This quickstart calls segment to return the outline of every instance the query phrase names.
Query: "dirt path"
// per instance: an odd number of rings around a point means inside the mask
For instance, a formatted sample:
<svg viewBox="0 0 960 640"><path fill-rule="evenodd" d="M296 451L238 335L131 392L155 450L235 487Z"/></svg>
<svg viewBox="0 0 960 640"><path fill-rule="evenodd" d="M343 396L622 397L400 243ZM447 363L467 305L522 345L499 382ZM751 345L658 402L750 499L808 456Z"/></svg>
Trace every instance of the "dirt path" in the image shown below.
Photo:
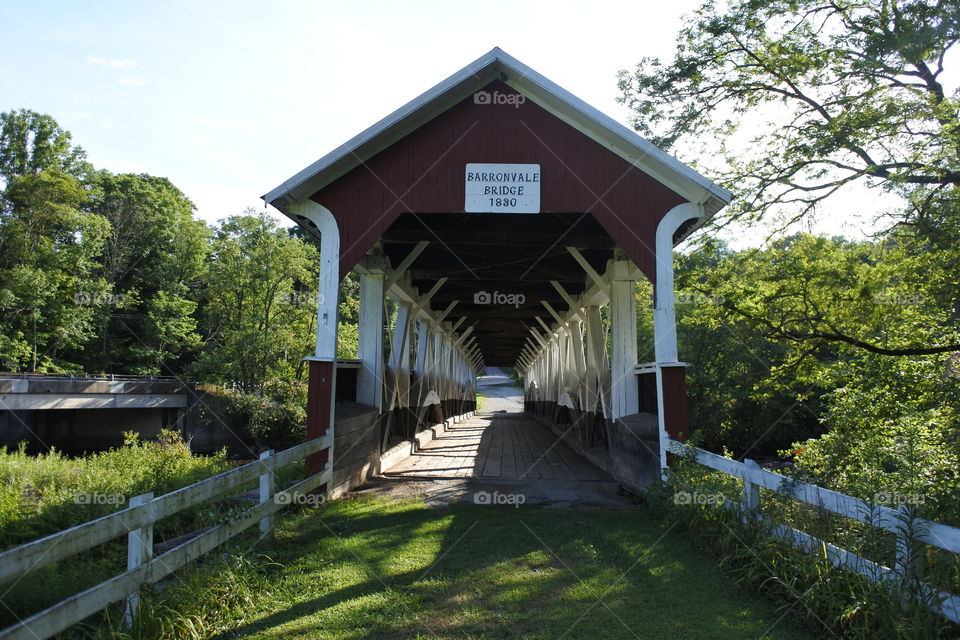
<svg viewBox="0 0 960 640"><path fill-rule="evenodd" d="M477 391L485 396L485 397L479 410L491 413L501 411L512 413L518 413L523 411L523 391L513 386L513 381L498 367L487 367L484 375L478 377L477 386Z"/></svg>

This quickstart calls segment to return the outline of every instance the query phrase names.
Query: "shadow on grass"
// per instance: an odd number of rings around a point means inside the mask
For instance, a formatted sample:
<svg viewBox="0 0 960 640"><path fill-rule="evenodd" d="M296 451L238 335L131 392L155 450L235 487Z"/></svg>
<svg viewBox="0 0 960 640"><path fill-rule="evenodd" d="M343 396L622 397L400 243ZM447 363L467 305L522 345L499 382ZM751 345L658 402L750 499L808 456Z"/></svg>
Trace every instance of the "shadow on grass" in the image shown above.
<svg viewBox="0 0 960 640"><path fill-rule="evenodd" d="M221 637L299 637L331 639L429 638L624 638L797 639L810 637L790 627L790 619L754 594L739 592L706 555L668 523L652 519L646 511L488 507L454 503L447 512L431 510L416 502L365 498L337 502L287 520L269 554L284 567L275 577L279 607Z"/></svg>

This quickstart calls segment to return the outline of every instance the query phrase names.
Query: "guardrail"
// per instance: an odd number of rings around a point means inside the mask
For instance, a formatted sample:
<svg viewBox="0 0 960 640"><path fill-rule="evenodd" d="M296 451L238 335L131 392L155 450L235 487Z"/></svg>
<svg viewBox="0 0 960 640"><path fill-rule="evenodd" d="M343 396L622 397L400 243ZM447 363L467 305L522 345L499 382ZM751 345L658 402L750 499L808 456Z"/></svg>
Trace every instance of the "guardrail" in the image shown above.
<svg viewBox="0 0 960 640"><path fill-rule="evenodd" d="M939 602L933 608L939 614L956 623L960 623L960 597L939 590L922 582L922 555L915 542L926 544L960 555L960 529L915 516L903 504L896 510L814 485L797 481L761 468L757 463L749 460L743 463L673 440L668 440L668 451L694 460L702 465L743 481L743 500L735 505L745 512L756 511L760 505L760 487L764 488L894 534L897 538L895 567L888 567L788 526L776 522L773 533L791 544L813 552L825 551L828 559L835 567L850 570L865 576L875 582L912 578L920 581L920 585Z"/></svg>
<svg viewBox="0 0 960 640"><path fill-rule="evenodd" d="M258 460L156 498L150 493L131 498L127 508L0 553L0 584L8 583L40 568L126 534L128 540L127 571L75 595L0 631L1 640L36 640L50 637L115 602L127 599L126 620L130 621L137 607L139 590L143 585L155 582L219 546L258 522L261 534L267 537L272 531L274 514L293 501L295 496L312 490L331 480L331 461L320 471L280 492L274 492L275 472L282 467L330 447L333 441L332 429L325 435L279 452L267 451ZM155 522L197 504L237 488L256 479L260 481L259 504L175 547L153 558L153 526Z"/></svg>
<svg viewBox="0 0 960 640"><path fill-rule="evenodd" d="M65 373L8 372L0 372L0 379L20 379L37 380L106 381L153 381L190 383L177 376L169 375L145 375L123 374L93 374L79 373L75 374Z"/></svg>

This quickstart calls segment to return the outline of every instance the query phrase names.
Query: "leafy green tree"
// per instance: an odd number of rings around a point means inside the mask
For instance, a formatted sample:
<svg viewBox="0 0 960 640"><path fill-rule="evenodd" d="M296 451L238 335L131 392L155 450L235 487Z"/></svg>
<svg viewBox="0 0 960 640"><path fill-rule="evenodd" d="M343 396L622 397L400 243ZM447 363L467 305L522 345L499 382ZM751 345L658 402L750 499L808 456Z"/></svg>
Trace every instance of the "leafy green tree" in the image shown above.
<svg viewBox="0 0 960 640"><path fill-rule="evenodd" d="M831 391L824 396L824 421L831 429L820 437L798 442L783 453L793 457L798 469L806 479L869 500L896 507L899 502L906 502L934 519L956 525L960 524L960 391L957 354L893 358L843 347L836 361L818 372Z"/></svg>
<svg viewBox="0 0 960 640"><path fill-rule="evenodd" d="M730 311L727 303L757 290L759 273L735 271L743 252L732 252L722 242L711 240L678 258L675 302L678 324L678 340L681 360L692 363L688 373L688 391L691 397L690 418L692 428L701 431L703 447L717 451L729 449L739 456L771 455L801 437L809 437L821 433L818 395L822 391L810 373L828 354L800 351L763 331L761 327Z"/></svg>
<svg viewBox="0 0 960 640"><path fill-rule="evenodd" d="M318 258L314 246L291 237L271 217L248 210L245 214L226 218L215 232L213 243L213 257L204 294L203 316L207 347L196 364L196 371L209 381L234 385L243 392L256 392L270 379L295 379L300 359L312 352L316 309L315 294Z"/></svg>
<svg viewBox="0 0 960 640"><path fill-rule="evenodd" d="M81 178L91 169L86 160L86 155L82 148L72 145L70 133L62 129L51 116L24 109L0 113L0 177L7 183L19 176L36 174L44 170L56 169L68 175Z"/></svg>
<svg viewBox="0 0 960 640"><path fill-rule="evenodd" d="M110 221L111 232L105 241L100 273L112 288L111 304L101 308L97 342L76 356L87 361L89 370L146 374L162 373L183 354L199 346L200 342L195 315L197 290L207 268L209 230L203 222L193 219L193 203L167 179L143 174L113 174L100 170L93 176L94 194L88 209Z"/></svg>
<svg viewBox="0 0 960 640"><path fill-rule="evenodd" d="M101 216L82 211L88 195L78 180L56 169L45 169L38 172L15 176L6 186L0 211L0 366L6 369L39 371L77 369L76 364L62 358L64 351L80 346L94 335L96 308L108 295L109 285L95 274L105 238L109 232L109 222Z"/></svg>
<svg viewBox="0 0 960 640"><path fill-rule="evenodd" d="M729 255L708 271L699 271L685 282L697 295L718 296L724 317L731 322L744 320L769 339L796 345L799 354L830 344L835 349L841 344L878 355L895 356L919 356L960 350L960 326L953 311L955 275L942 271L934 253L916 250L915 243L892 239L879 244L798 234L778 241L768 248L748 250Z"/></svg>
<svg viewBox="0 0 960 640"><path fill-rule="evenodd" d="M337 352L338 358L353 359L358 358L359 338L359 278L351 271L344 279L340 286L338 312L338 331Z"/></svg>
<svg viewBox="0 0 960 640"><path fill-rule="evenodd" d="M936 252L919 250L911 238L891 238L878 242L831 239L800 234L775 242L769 247L732 252L711 241L681 258L677 273L681 358L695 363L690 372L691 422L705 433L703 443L711 449L731 448L739 455L757 455L778 447L793 458L803 478L870 500L878 494L919 496L928 515L958 523L960 448L956 435L960 430L960 361L957 353L928 345L957 342L957 319L943 299L953 300L952 276L939 270Z"/></svg>
<svg viewBox="0 0 960 640"><path fill-rule="evenodd" d="M679 33L677 53L668 63L647 57L634 71L620 74L622 101L633 109L635 127L663 147L682 150L704 144L712 151L710 171L737 196L725 219L794 221L816 210L842 215L833 195L850 184L881 188L904 202L890 230L869 243L800 236L783 239L763 249L724 254L708 244L677 275L684 290L719 301L693 311L680 310L681 342L704 364L713 387L692 382L694 414L702 404L706 423L750 424L752 398L764 403L791 397L816 413L828 432L817 439L795 432L798 466L815 478L862 496L886 486L953 496L957 421L956 379L945 376L960 349L960 249L960 93L945 80L949 53L960 38L960 4L955 0L849 0L821 3L810 0L734 0L728 3L706 2ZM748 373L738 358L710 367L740 344L762 355L767 344L771 367L748 389L724 372ZM709 329L728 334L734 347L719 348Z"/></svg>
<svg viewBox="0 0 960 640"><path fill-rule="evenodd" d="M633 109L635 127L663 147L714 137L725 142L740 131L750 142L734 146L727 154L721 180L739 196L732 212L750 218L779 211L798 217L814 209L847 183L862 182L894 191L910 200L903 219L930 229L956 216L960 175L960 129L958 93L944 86L945 60L960 37L960 7L956 0L847 0L831 2L808 0L735 0L726 5L707 1L682 29L675 58L666 64L655 58L645 58L634 72L621 72L622 101Z"/></svg>
<svg viewBox="0 0 960 640"><path fill-rule="evenodd" d="M302 433L306 392L302 359L313 351L316 317L316 291L318 255L313 245L293 237L268 215L248 210L242 215L227 217L214 232L212 260L202 296L202 327L205 343L202 353L188 371L200 380L221 385L232 398L234 409L247 419L251 433L275 441L289 438L291 434Z"/></svg>

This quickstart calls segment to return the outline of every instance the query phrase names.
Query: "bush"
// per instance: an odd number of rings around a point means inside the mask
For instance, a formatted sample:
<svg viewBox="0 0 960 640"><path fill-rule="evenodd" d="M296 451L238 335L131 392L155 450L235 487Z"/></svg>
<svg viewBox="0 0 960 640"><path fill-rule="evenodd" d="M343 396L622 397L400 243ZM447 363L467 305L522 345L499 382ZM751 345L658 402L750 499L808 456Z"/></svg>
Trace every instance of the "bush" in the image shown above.
<svg viewBox="0 0 960 640"><path fill-rule="evenodd" d="M245 393L237 390L223 389L222 394L228 399L230 412L240 418L245 427L246 432L274 449L284 449L304 441L306 428L307 383L296 381L272 381L264 384L261 391Z"/></svg>

